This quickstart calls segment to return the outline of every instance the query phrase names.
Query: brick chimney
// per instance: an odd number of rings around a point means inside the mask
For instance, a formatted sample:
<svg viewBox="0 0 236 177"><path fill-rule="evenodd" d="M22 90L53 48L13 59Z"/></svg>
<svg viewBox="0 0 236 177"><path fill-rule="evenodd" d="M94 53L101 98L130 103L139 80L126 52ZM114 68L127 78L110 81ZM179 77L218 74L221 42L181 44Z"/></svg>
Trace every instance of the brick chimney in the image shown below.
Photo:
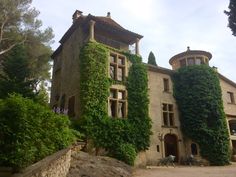
<svg viewBox="0 0 236 177"><path fill-rule="evenodd" d="M82 17L82 13L84 12L77 10L76 10L72 16L73 24L81 15Z"/></svg>

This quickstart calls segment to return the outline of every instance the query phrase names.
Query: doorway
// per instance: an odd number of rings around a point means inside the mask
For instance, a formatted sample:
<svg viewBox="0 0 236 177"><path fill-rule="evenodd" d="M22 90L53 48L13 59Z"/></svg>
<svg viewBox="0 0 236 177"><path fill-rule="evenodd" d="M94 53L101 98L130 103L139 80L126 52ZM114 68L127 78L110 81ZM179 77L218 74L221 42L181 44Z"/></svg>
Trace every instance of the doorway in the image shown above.
<svg viewBox="0 0 236 177"><path fill-rule="evenodd" d="M178 145L177 136L173 134L166 134L164 138L165 152L165 157L169 156L170 155L174 155L175 157L175 162L178 162L179 159L178 154Z"/></svg>

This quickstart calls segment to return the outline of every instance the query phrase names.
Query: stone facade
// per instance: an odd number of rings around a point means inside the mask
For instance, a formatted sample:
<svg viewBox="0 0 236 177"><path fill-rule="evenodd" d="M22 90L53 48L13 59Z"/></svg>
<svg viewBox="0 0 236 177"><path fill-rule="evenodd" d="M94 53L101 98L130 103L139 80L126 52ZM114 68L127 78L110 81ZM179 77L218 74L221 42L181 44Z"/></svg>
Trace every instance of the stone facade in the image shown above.
<svg viewBox="0 0 236 177"><path fill-rule="evenodd" d="M80 111L79 84L80 80L79 67L79 56L81 47L90 40L99 42L116 49L125 51L129 51L131 45L135 45L135 51L138 56L139 52L139 45L138 41L143 37L125 29L111 19L110 13L105 17L98 17L90 15L83 16L81 11L76 11L74 15L73 23L61 40L61 46L56 50L52 56L54 61L51 98L51 106L68 110L69 116L74 118L79 119L80 115ZM188 47L187 51L183 52L172 57L169 62L172 66L172 70L157 66L147 65L148 69L148 82L150 103L149 108L149 113L152 120L152 129L151 142L149 150L140 153L136 160L136 165L157 164L158 160L171 154L176 156L176 160L178 161L193 153L195 157L200 158L199 148L197 144L188 139L183 136L180 128L180 124L178 112L178 106L173 96L173 85L171 79L171 74L177 69L183 66L193 65L208 64L212 56L209 52L198 50L191 50ZM224 108L227 118L231 147L236 149L236 107L234 95L236 92L236 84L219 73L220 82L222 90L222 96L224 103ZM127 114L127 91L125 85L121 83L111 85L111 94L108 100L108 115L116 117L125 117ZM111 78L119 81L128 76L128 71L131 64L122 54L111 51L110 55L107 59L109 60L109 69L107 75Z"/></svg>

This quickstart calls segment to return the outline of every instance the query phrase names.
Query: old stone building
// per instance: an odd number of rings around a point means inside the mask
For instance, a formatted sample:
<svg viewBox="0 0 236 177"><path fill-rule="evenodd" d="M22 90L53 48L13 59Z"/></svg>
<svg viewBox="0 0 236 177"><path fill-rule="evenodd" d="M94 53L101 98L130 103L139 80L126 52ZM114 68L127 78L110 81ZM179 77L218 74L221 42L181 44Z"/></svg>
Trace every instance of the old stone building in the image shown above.
<svg viewBox="0 0 236 177"><path fill-rule="evenodd" d="M139 55L139 41L143 36L137 34L125 29L114 21L109 13L104 17L90 15L83 15L82 12L77 10L73 15L73 23L61 39L60 42L61 44L51 57L54 59L51 98L50 103L52 107L68 111L69 116L80 119L80 94L79 85L80 81L79 62L79 56L81 47L89 41L96 41L118 50L129 51ZM192 65L208 64L212 57L211 53L199 50L192 50L189 49L172 57L169 62L173 69L163 68L159 66L154 66L146 64L148 69L148 77L149 97L150 101L149 108L149 112L152 122L152 128L151 143L148 151L139 153L135 164L156 164L158 160L171 154L176 156L177 162L182 157L192 154L198 158L200 149L196 143L189 140L184 139L181 132L178 111L178 106L173 95L173 85L171 79L171 74L181 67ZM112 85L110 89L110 96L108 99L108 115L112 117L123 118L127 117L127 92L126 87L122 82L128 75L129 68L131 64L123 54L113 50L107 59L109 63L107 74L109 78L120 82ZM234 95L236 92L236 84L219 73L221 87L224 106L224 110L227 116L228 130L230 137L230 146L236 148L236 107Z"/></svg>

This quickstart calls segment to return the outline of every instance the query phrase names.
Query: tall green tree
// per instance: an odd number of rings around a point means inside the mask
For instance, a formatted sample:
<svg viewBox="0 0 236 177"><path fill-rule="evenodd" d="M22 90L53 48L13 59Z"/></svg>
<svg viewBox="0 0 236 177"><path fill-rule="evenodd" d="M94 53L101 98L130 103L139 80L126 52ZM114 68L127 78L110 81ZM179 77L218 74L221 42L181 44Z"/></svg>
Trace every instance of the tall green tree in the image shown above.
<svg viewBox="0 0 236 177"><path fill-rule="evenodd" d="M26 48L26 53L27 57L30 61L30 67L34 70L31 77L33 77L42 80L49 78L49 70L50 68L49 61L51 53L51 49L49 45L52 43L53 34L51 28L41 29L42 23L38 18L39 13L36 9L31 7L32 0L0 0L0 57L0 61L6 59L6 54L19 44L24 44Z"/></svg>
<svg viewBox="0 0 236 177"><path fill-rule="evenodd" d="M26 50L25 49L23 45L18 45L12 50L8 53L5 60L3 60L2 65L2 73L0 73L0 98L4 98L8 96L8 94L14 93L18 93L25 97L32 98L34 98L35 94L34 89L36 86L36 80L31 78L31 74L32 70L29 66L29 60L27 60Z"/></svg>
<svg viewBox="0 0 236 177"><path fill-rule="evenodd" d="M148 64L150 64L156 66L157 66L156 62L155 57L152 51L149 53L148 60Z"/></svg>
<svg viewBox="0 0 236 177"><path fill-rule="evenodd" d="M231 30L234 36L236 36L236 1L234 0L230 0L229 7L228 5L229 11L224 11L225 13L228 17L228 26Z"/></svg>

